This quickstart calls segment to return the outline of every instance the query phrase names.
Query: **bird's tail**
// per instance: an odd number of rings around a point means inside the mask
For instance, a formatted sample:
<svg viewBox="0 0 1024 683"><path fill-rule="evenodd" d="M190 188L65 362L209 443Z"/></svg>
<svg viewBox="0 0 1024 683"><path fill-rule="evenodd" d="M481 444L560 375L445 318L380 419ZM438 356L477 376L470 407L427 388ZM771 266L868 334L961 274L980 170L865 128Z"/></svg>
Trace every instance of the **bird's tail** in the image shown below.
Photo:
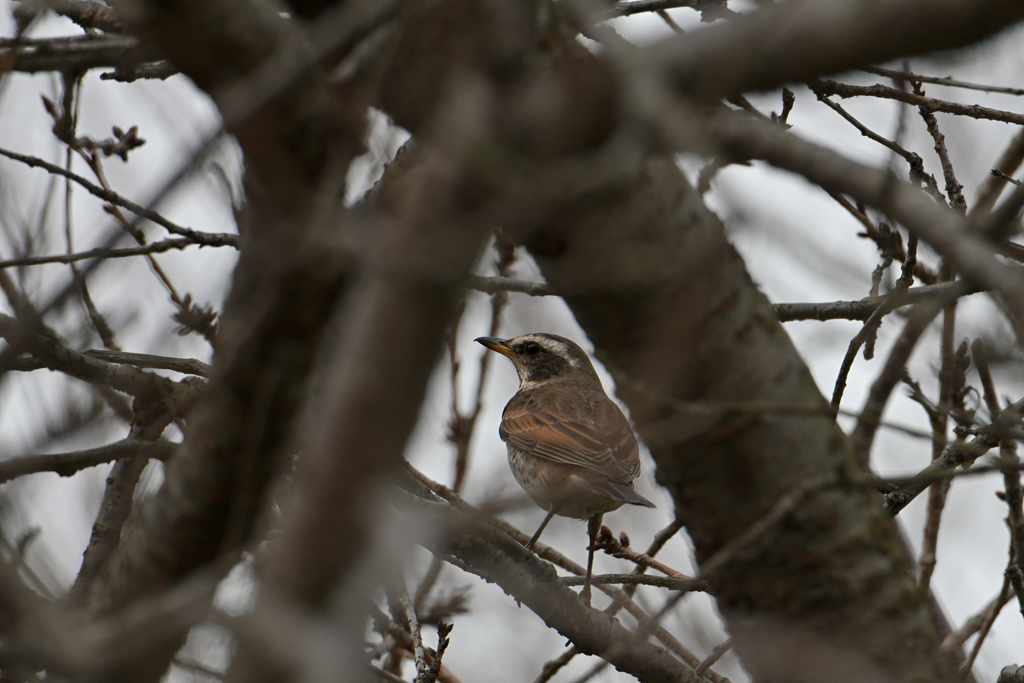
<svg viewBox="0 0 1024 683"><path fill-rule="evenodd" d="M635 491L632 485L625 485L612 482L608 482L605 487L613 496L625 503L653 508L655 509L656 505Z"/></svg>

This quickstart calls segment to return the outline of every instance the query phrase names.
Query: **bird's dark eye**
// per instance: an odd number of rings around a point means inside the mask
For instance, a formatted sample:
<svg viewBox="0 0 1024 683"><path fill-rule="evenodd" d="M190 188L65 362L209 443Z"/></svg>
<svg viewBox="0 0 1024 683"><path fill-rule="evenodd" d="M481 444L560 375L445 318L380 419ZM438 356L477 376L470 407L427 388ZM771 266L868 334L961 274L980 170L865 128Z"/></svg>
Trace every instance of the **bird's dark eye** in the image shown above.
<svg viewBox="0 0 1024 683"><path fill-rule="evenodd" d="M535 342L530 342L525 345L524 349L525 355L533 356L537 355L541 350L541 348L539 344Z"/></svg>

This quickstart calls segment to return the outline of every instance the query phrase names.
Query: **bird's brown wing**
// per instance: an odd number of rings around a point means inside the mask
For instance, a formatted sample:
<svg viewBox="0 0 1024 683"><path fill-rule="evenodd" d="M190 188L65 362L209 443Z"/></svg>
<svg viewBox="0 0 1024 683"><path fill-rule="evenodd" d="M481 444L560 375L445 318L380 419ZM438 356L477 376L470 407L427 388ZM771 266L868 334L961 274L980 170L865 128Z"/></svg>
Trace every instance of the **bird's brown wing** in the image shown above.
<svg viewBox="0 0 1024 683"><path fill-rule="evenodd" d="M576 467L616 482L627 484L638 476L640 468L638 447L628 422L614 403L607 399L608 406L598 406L593 419L581 416L571 416L564 412L552 409L540 410L528 399L518 400L518 395L506 406L499 432L501 439L522 451L555 463Z"/></svg>

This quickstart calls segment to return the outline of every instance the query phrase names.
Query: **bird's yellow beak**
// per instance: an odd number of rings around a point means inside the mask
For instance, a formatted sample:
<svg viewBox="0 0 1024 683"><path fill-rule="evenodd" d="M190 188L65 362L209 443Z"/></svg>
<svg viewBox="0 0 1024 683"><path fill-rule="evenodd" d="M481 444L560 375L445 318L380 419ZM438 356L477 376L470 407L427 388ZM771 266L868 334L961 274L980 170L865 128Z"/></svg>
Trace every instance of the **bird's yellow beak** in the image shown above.
<svg viewBox="0 0 1024 683"><path fill-rule="evenodd" d="M516 355L507 345L507 340L503 340L495 337L481 337L474 340L491 350L506 356L507 357L512 358Z"/></svg>

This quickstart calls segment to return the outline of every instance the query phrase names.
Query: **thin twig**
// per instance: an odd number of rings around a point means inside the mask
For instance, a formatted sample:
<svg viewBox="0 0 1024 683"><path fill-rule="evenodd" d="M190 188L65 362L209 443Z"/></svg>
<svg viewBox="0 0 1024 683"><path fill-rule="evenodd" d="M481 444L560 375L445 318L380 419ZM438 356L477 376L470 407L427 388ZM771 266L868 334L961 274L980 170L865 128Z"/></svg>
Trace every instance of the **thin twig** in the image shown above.
<svg viewBox="0 0 1024 683"><path fill-rule="evenodd" d="M436 683L442 667L442 659L450 642L449 636L453 628L453 626L442 621L437 622L438 640L438 646L433 657L433 661L430 665L428 675L422 683Z"/></svg>
<svg viewBox="0 0 1024 683"><path fill-rule="evenodd" d="M369 670L376 675L384 680L391 681L395 683L408 683L405 679L372 664L367 664Z"/></svg>
<svg viewBox="0 0 1024 683"><path fill-rule="evenodd" d="M962 649L967 640L981 629L990 618L993 613L998 614L1011 597L1010 587L1004 583L1000 593L993 598L976 614L967 619L960 628L947 635L942 642L942 649L951 654L961 653L959 658L965 661Z"/></svg>
<svg viewBox="0 0 1024 683"><path fill-rule="evenodd" d="M875 67L865 67L860 70L900 81L927 83L993 93L1009 94L1016 96L1024 95L1024 89L1012 88L1008 87L977 84L958 80L947 77L936 77L926 76L905 71L899 71Z"/></svg>
<svg viewBox="0 0 1024 683"><path fill-rule="evenodd" d="M902 263L907 259L907 253L899 232L888 227L885 223L880 221L878 226L867 216L863 205L854 206L845 196L829 191L830 196L853 216L865 228L865 232L859 235L870 239L875 242L883 258L891 258ZM914 276L925 285L933 285L938 283L937 274L919 260L914 266Z"/></svg>
<svg viewBox="0 0 1024 683"><path fill-rule="evenodd" d="M124 33L125 25L113 8L93 0L46 0L45 7L57 13L70 19L84 29L95 29L110 33Z"/></svg>
<svg viewBox="0 0 1024 683"><path fill-rule="evenodd" d="M673 537L683 528L683 522L678 518L656 533L644 554L650 557L655 556L664 546ZM543 683L548 680L559 670L572 660L579 651L574 646L567 649L562 655L548 662L542 667L542 671L534 683ZM622 609L623 603L614 600L604 611L613 617ZM641 584L635 583L625 585L623 591L627 596L632 597ZM649 567L642 564L637 566L633 573L635 575L643 575Z"/></svg>
<svg viewBox="0 0 1024 683"><path fill-rule="evenodd" d="M100 509L94 522L89 542L85 550L77 577L69 592L69 597L76 602L82 602L103 566L120 542L122 530L133 508L135 489L149 461L141 458L117 460L108 475ZM175 416L167 403L162 401L147 402L136 398L133 407L135 416L129 432L129 439L156 441Z"/></svg>
<svg viewBox="0 0 1024 683"><path fill-rule="evenodd" d="M882 413L892 391L899 379L909 357L919 338L940 310L944 307L939 300L916 305L912 310L902 332L891 350L884 367L873 384L859 418L850 438L856 458L861 465L866 466L870 457L871 445L880 422Z"/></svg>
<svg viewBox="0 0 1024 683"><path fill-rule="evenodd" d="M701 12L711 11L722 16L732 16L736 13L723 6L723 3L713 0L624 0L616 3L614 7L602 18L607 19L647 12L656 12L670 9L683 8L692 8Z"/></svg>
<svg viewBox="0 0 1024 683"><path fill-rule="evenodd" d="M540 673L533 683L547 683L554 675L571 661L579 651L575 646L570 646L568 649L556 658L551 660L544 664Z"/></svg>
<svg viewBox="0 0 1024 683"><path fill-rule="evenodd" d="M875 485L883 485L891 491L896 488L919 483L930 484L945 479L981 476L994 473L1019 473L1024 472L1024 464L993 464L991 465L973 466L969 469L938 471L934 469L930 470L924 470L916 475L903 477L880 477L874 480Z"/></svg>
<svg viewBox="0 0 1024 683"><path fill-rule="evenodd" d="M533 296L545 296L554 294L554 290L547 284L514 279L506 277L490 277L471 275L467 280L467 287L479 291L490 294L496 294L500 292L508 292L521 293Z"/></svg>
<svg viewBox="0 0 1024 683"><path fill-rule="evenodd" d="M962 668L965 675L969 675L980 650L1001 610L1001 608L1007 603L1003 602L998 608L990 612L979 630L978 636L965 663ZM1010 578L1006 573L1000 595L1007 593L1010 585Z"/></svg>
<svg viewBox="0 0 1024 683"><path fill-rule="evenodd" d="M679 591L692 592L706 592L710 589L707 581L690 578L682 579L671 577L664 577L652 576L634 573L618 574L593 575L590 582L595 584L647 585ZM572 586L584 585L586 577L574 576L559 578L563 585Z"/></svg>
<svg viewBox="0 0 1024 683"><path fill-rule="evenodd" d="M194 660L185 659L181 657L177 657L172 660L172 664L191 673L200 675L219 680L223 680L225 676L224 672L212 668Z"/></svg>
<svg viewBox="0 0 1024 683"><path fill-rule="evenodd" d="M1024 125L1024 115L1012 112L974 105L966 105L918 95L883 85L863 86L850 85L828 80L815 81L815 88L828 95L836 95L844 98L860 96L876 97L895 100L919 107L930 112L946 113L980 119L997 121L1019 125Z"/></svg>
<svg viewBox="0 0 1024 683"><path fill-rule="evenodd" d="M115 334L106 319L99 311L92 298L86 281L75 264L71 263L70 268L74 282L91 324L96 331L105 347L114 350L119 350ZM62 76L64 90L63 95L63 116L69 137L74 138L76 134L82 97L75 95L80 93L83 81L83 72L70 73L65 71ZM74 252L72 200L74 185L70 179L65 177L64 182L64 190L65 236L67 253ZM72 147L67 147L65 155L65 168L70 173L74 157ZM54 130L58 129L61 125L55 124Z"/></svg>
<svg viewBox="0 0 1024 683"><path fill-rule="evenodd" d="M0 269L16 267L22 267L49 264L67 264L94 258L121 258L167 252L175 249L180 250L190 246L210 246L198 244L190 238L178 237L150 243L142 246L117 249L97 248L81 252L41 256L29 256L4 260L0 260ZM233 235L223 234L224 237L235 238ZM225 243L221 246L231 246Z"/></svg>
<svg viewBox="0 0 1024 683"><path fill-rule="evenodd" d="M940 346L941 364L939 375L939 399L934 411L929 413L933 432L932 447L932 461L939 460L947 445L948 420L953 402L952 396L955 389L962 397L964 374L956 372L960 355L953 352L956 308L954 304L946 307L943 316L943 328ZM930 486L921 553L918 565L918 583L927 591L937 562L937 544L942 515L952 480L944 479ZM963 408L963 402L959 399L956 408ZM966 357L966 344L960 349ZM944 274L949 270L945 263L943 267Z"/></svg>
<svg viewBox="0 0 1024 683"><path fill-rule="evenodd" d="M1022 614L1024 614L1024 580L1022 580L1020 567L1024 560L1024 495L1019 472L1004 471L1004 498L1008 508L1008 517L1007 522L1010 532L1010 565L1006 571L1006 577L1018 598ZM981 379L985 401L992 415L1001 414L1000 405L991 375L984 343L979 339L972 344L972 350L979 375ZM1020 460L1016 451L1016 444L1009 439L1003 439L1000 445L1000 463L1007 466L1020 466Z"/></svg>
<svg viewBox="0 0 1024 683"><path fill-rule="evenodd" d="M934 460L908 483L899 490L886 494L885 509L892 515L896 515L932 482L940 478L936 475L951 472L961 466L970 467L976 459L998 445L1008 431L1020 423L1024 398L997 414L991 425L977 431L977 435L969 442L956 441L945 448L939 458Z"/></svg>
<svg viewBox="0 0 1024 683"><path fill-rule="evenodd" d="M0 335L10 343L8 349L24 350L30 353L47 367L84 381L112 388L147 401L165 400L173 404L178 412L187 410L202 389L197 380L176 382L134 367L115 364L87 356L57 343L51 338L32 332L28 326L9 316L0 314Z"/></svg>
<svg viewBox="0 0 1024 683"><path fill-rule="evenodd" d="M966 214L967 206L962 193L963 185L957 181L954 169L945 144L945 137L940 130L934 113L924 108L919 108L919 112L926 125L927 130L933 139L935 151L939 158L943 172L947 196L951 207ZM918 83L913 83L914 93L920 95L924 95Z"/></svg>
<svg viewBox="0 0 1024 683"><path fill-rule="evenodd" d="M384 636L391 636L404 653L408 652L408 658L415 660L415 655L409 651L414 648L412 638L409 632L397 624L375 604L369 603L369 610L374 629ZM444 664L440 664L438 679L445 683L462 683ZM429 664L433 664L433 655L427 650L425 654Z"/></svg>
<svg viewBox="0 0 1024 683"><path fill-rule="evenodd" d="M1024 182L1016 179L1004 172L998 169L992 169L991 175L1002 179L1018 187L1024 187Z"/></svg>
<svg viewBox="0 0 1024 683"><path fill-rule="evenodd" d="M985 216L990 213L1006 184L1005 176L1015 173L1024 161L1024 129L1020 129L1012 139L993 167L993 171L997 171L1000 175L994 173L986 177L979 186L975 201L969 212L971 216Z"/></svg>
<svg viewBox="0 0 1024 683"><path fill-rule="evenodd" d="M907 256L902 273L893 290L887 294L883 303L875 310L850 342L835 383L831 404L833 410L838 411L852 365L861 346L868 344L864 356L869 359L873 356L874 339L883 318L898 307L904 294L908 291L913 281L913 272L916 259L917 238L912 234L908 243Z"/></svg>
<svg viewBox="0 0 1024 683"><path fill-rule="evenodd" d="M163 227L172 233L188 238L197 245L210 246L224 246L239 247L239 236L221 233L207 233L176 225L155 211L136 204L116 193L94 184L85 178L39 158L20 154L0 148L0 154L29 166L41 168L51 173L69 178L97 197L113 205L118 206Z"/></svg>
<svg viewBox="0 0 1024 683"><path fill-rule="evenodd" d="M191 358L187 359L175 358L157 355L99 350L88 350L84 355L109 362L134 366L140 368L150 368L170 370L176 372L208 378L212 372L212 367L204 362Z"/></svg>
<svg viewBox="0 0 1024 683"><path fill-rule="evenodd" d="M688 576L672 568L645 554L636 552L622 542L616 540L606 527L602 527L596 539L596 549L599 549L612 556L621 559L625 559L640 566L646 566L661 572L667 576L684 581L691 581L693 577Z"/></svg>
<svg viewBox="0 0 1024 683"><path fill-rule="evenodd" d="M811 83L811 87L820 102L829 107L857 129L861 135L870 139L885 147L901 157L910 165L910 179L923 182L930 194L941 196L938 190L936 180L929 174L925 172L923 159L916 153L907 150L897 143L874 132L850 114L840 105L834 102Z"/></svg>
<svg viewBox="0 0 1024 683"><path fill-rule="evenodd" d="M179 69L172 63L165 60L160 61L131 64L116 67L113 71L105 72L99 75L101 80L110 80L119 82L130 83L142 79L164 80L179 73Z"/></svg>
<svg viewBox="0 0 1024 683"><path fill-rule="evenodd" d="M700 674L707 670L711 666L713 665L732 648L732 642L731 638L725 641L713 649L713 650L697 668L696 672Z"/></svg>
<svg viewBox="0 0 1024 683"><path fill-rule="evenodd" d="M417 673L416 681L426 680L430 672L430 665L427 661L423 644L420 624L407 590L403 584L399 584L396 591L410 625L410 632L412 636Z"/></svg>

